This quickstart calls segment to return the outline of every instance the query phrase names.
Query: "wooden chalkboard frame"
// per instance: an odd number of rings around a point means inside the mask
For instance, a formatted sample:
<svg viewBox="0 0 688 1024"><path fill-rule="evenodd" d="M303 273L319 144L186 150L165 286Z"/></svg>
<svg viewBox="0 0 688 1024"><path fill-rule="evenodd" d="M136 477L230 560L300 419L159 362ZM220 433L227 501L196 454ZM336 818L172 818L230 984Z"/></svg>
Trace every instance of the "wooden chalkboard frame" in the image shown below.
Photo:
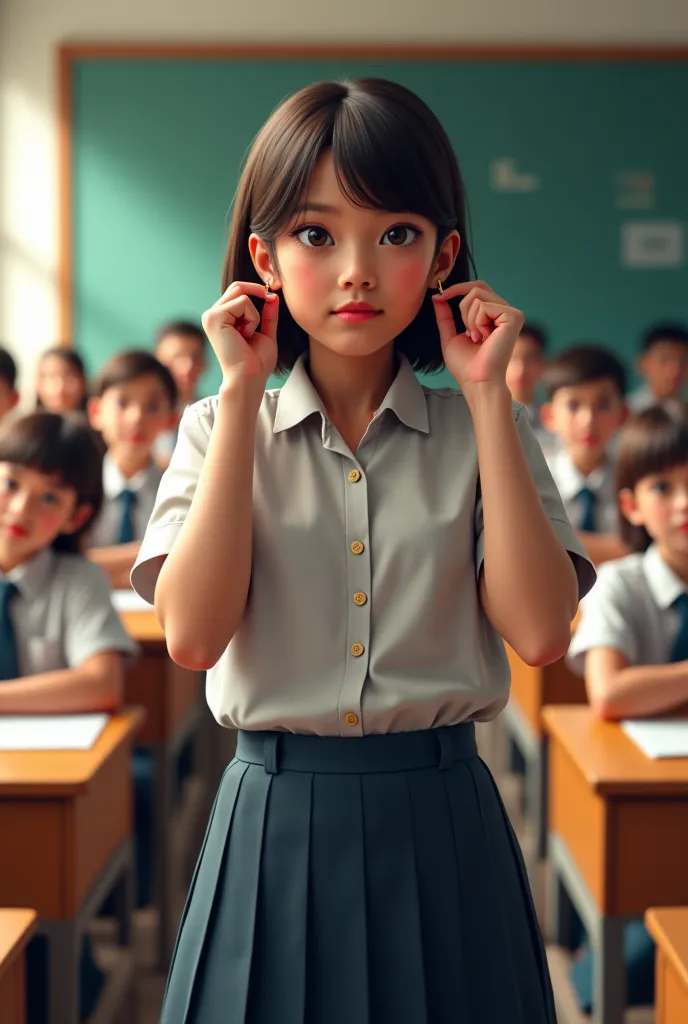
<svg viewBox="0 0 688 1024"><path fill-rule="evenodd" d="M156 60L281 59L358 58L419 60L440 59L521 61L530 62L545 60L608 62L615 61L688 61L688 46L637 46L481 45L346 44L272 45L250 43L214 44L141 44L106 42L67 42L58 47L58 222L58 292L60 337L64 345L70 345L73 329L72 181L72 147L73 72L75 63L86 60Z"/></svg>

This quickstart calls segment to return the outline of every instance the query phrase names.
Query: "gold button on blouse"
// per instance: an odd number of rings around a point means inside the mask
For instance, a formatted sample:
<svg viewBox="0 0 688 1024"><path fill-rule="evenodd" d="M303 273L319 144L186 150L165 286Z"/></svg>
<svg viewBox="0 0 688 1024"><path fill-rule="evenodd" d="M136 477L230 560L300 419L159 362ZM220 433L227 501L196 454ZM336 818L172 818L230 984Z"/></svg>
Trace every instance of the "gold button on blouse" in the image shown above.
<svg viewBox="0 0 688 1024"><path fill-rule="evenodd" d="M351 654L355 657L359 657L363 654L365 649L363 645L359 643L354 643L351 647Z"/></svg>
<svg viewBox="0 0 688 1024"><path fill-rule="evenodd" d="M350 546L351 552L355 555L360 555L364 550L364 544L360 541L353 541Z"/></svg>
<svg viewBox="0 0 688 1024"><path fill-rule="evenodd" d="M364 605L367 601L367 595L362 592L356 592L353 597L354 603L359 606Z"/></svg>
<svg viewBox="0 0 688 1024"><path fill-rule="evenodd" d="M345 717L345 723L349 726L354 727L359 724L359 719L357 715L351 712L348 712Z"/></svg>
<svg viewBox="0 0 688 1024"><path fill-rule="evenodd" d="M359 470L354 469L349 472L348 477L349 482L354 483L358 482L361 478L361 474Z"/></svg>

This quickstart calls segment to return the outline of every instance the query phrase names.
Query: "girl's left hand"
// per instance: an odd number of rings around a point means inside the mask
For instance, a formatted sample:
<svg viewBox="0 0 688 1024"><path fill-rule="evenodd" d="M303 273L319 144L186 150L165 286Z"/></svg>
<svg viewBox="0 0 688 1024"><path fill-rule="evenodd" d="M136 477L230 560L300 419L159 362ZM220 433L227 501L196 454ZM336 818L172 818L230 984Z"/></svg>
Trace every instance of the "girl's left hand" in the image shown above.
<svg viewBox="0 0 688 1024"><path fill-rule="evenodd" d="M433 295L433 299L445 364L456 381L463 390L477 384L490 383L505 384L506 370L516 341L524 322L524 314L506 303L482 280L453 285L440 294ZM455 319L447 301L457 296L464 296L459 307L466 332L457 333Z"/></svg>

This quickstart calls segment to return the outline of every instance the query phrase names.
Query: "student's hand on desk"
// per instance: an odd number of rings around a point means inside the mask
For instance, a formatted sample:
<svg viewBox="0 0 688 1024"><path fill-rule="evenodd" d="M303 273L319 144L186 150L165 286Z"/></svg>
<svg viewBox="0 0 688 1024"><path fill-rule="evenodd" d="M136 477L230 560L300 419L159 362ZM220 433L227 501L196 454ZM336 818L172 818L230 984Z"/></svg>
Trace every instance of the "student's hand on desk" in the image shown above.
<svg viewBox="0 0 688 1024"><path fill-rule="evenodd" d="M493 384L506 387L505 374L516 341L524 322L524 313L510 306L483 281L474 281L454 285L433 296L445 365L464 392L470 392L476 385ZM457 334L455 319L448 301L456 297L462 297L459 308L466 331Z"/></svg>
<svg viewBox="0 0 688 1024"><path fill-rule="evenodd" d="M261 397L268 379L275 368L277 357L276 333L279 308L279 299L275 293L270 293L264 305L261 317L249 296L265 298L265 287L255 282L233 282L214 305L202 315L202 324L219 362L223 376L222 390L248 383L255 386Z"/></svg>

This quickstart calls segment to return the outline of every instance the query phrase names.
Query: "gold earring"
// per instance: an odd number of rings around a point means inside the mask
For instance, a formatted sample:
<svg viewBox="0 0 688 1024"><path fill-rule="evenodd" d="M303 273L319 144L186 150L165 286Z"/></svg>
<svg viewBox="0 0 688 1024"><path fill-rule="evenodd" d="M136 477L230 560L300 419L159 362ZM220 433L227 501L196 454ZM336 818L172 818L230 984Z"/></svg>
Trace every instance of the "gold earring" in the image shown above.
<svg viewBox="0 0 688 1024"><path fill-rule="evenodd" d="M441 279L438 279L437 282L439 294L442 295L443 293L443 287Z"/></svg>
<svg viewBox="0 0 688 1024"><path fill-rule="evenodd" d="M266 294L265 296L266 300L269 298L270 294L270 286L269 282L265 282L264 285Z"/></svg>

